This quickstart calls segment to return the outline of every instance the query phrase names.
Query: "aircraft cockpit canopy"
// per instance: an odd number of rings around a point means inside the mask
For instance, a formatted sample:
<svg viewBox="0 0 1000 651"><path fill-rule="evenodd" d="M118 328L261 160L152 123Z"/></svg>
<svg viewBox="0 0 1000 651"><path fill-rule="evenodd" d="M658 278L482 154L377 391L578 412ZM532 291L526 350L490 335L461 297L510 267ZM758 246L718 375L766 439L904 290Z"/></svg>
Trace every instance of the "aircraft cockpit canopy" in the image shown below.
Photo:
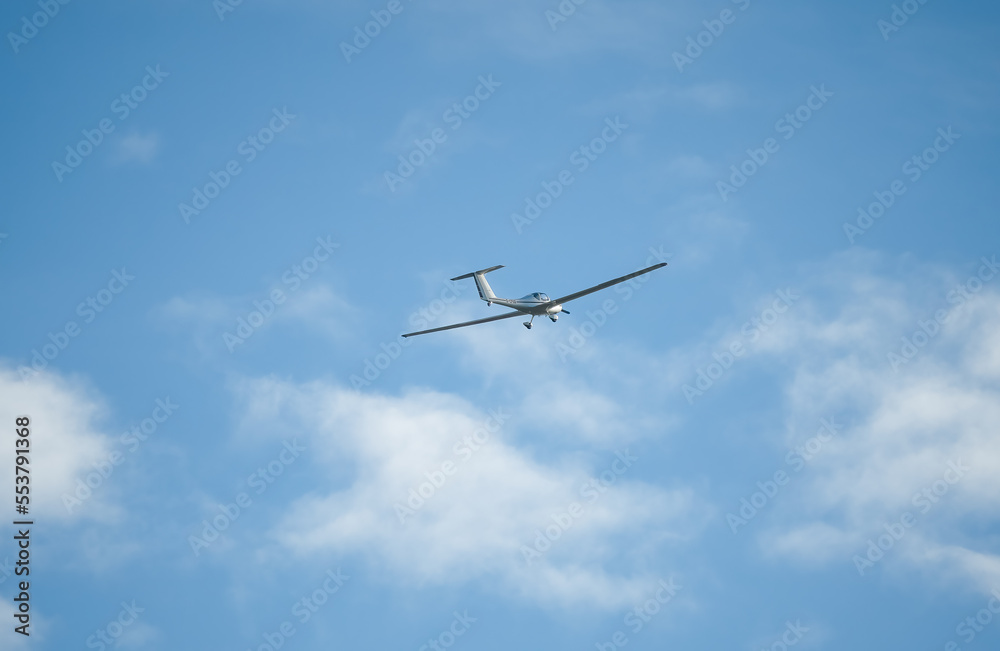
<svg viewBox="0 0 1000 651"><path fill-rule="evenodd" d="M521 300L532 300L544 302L549 302L549 298L547 294L535 292L526 296Z"/></svg>

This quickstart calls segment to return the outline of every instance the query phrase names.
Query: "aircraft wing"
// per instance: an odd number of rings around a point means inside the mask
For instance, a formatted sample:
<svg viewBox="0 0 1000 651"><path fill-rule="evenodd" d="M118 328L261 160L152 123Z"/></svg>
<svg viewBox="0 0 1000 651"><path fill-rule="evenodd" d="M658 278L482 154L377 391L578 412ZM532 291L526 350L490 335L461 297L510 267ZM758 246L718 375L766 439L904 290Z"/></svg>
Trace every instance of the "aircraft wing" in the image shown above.
<svg viewBox="0 0 1000 651"><path fill-rule="evenodd" d="M411 333L403 334L402 337L408 337L462 327L475 325L504 319L525 314L518 311L512 311L497 316L461 323Z"/></svg>
<svg viewBox="0 0 1000 651"><path fill-rule="evenodd" d="M560 304L571 301L586 295L590 294L631 279L667 265L667 263L663 262L615 279L608 281L598 285L551 301L552 304Z"/></svg>

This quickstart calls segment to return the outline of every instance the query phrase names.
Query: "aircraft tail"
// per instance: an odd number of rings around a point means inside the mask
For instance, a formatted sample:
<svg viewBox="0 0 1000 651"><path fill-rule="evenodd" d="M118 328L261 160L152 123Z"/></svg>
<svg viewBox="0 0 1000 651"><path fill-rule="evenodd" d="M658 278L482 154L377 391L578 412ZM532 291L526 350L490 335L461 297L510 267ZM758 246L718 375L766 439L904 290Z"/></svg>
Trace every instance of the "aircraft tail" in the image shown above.
<svg viewBox="0 0 1000 651"><path fill-rule="evenodd" d="M503 264L463 275L450 279L454 281L472 277L474 279L481 299L490 303L493 299L497 298L486 279L485 274L498 269L503 268Z"/></svg>

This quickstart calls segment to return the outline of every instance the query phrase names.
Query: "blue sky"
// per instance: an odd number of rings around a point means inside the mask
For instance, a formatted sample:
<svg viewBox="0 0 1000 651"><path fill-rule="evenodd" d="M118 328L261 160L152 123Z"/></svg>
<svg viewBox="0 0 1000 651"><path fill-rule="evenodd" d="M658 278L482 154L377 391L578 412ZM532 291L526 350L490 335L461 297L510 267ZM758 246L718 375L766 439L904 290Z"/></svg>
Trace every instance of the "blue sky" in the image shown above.
<svg viewBox="0 0 1000 651"><path fill-rule="evenodd" d="M845 3L478 1L48 3L4 5L4 216L0 222L0 279L7 306L0 339L0 412L7 427L25 413L33 419L31 639L13 633L15 531L5 523L0 574L3 649L212 649L439 648L988 649L1000 640L1000 439L1000 275L996 207L999 10L989 2ZM499 296L568 293L663 260L670 265L644 279L573 302L571 314L526 330L515 320L403 340L399 333L495 314L459 274L503 263L490 279ZM13 494L10 462L0 465L0 484Z"/></svg>

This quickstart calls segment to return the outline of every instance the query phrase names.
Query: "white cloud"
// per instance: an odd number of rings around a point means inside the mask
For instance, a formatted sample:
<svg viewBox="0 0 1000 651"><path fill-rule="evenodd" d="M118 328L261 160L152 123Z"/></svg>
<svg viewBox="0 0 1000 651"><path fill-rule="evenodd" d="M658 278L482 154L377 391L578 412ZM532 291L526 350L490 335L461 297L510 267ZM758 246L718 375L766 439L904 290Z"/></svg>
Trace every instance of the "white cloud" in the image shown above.
<svg viewBox="0 0 1000 651"><path fill-rule="evenodd" d="M11 368L0 363L0 420L8 425L12 434L16 416L27 415L30 419L30 519L59 526L44 536L62 567L101 574L116 571L129 559L137 558L158 545L158 538L144 535L143 513L133 514L126 511L126 503L140 486L134 482L142 476L129 443L121 439L125 429L108 434L108 410L101 395L81 378L64 376L48 369L24 382ZM0 484L13 487L14 439L10 439L9 462L0 466ZM154 518L153 528L169 529L170 525ZM5 585L12 585L16 576L7 575ZM0 556L0 564L17 558ZM4 569L0 568L0 583L4 583Z"/></svg>
<svg viewBox="0 0 1000 651"><path fill-rule="evenodd" d="M911 290L875 274L861 255L836 258L833 265L861 263L857 271L833 273L825 290L816 282L812 290L836 293L839 314L824 317L818 300L805 290L804 307L789 314L787 331L770 352L786 356L795 369L787 388L789 430L786 444L801 443L805 431L822 416L838 415L848 425L806 468L794 500L779 509L780 522L762 534L761 545L772 554L810 564L838 563L853 567L852 556L865 553L868 539L875 539L908 511L916 522L885 556L885 567L933 564L937 576L962 576L983 586L982 574L999 577L1000 555L975 534L981 525L997 522L1000 490L1000 443L996 423L1000 421L1000 386L995 382L1000 368L1000 338L995 336L1000 309L1000 296L990 286L955 305L954 279L942 275L920 286L919 298L910 297ZM905 349L910 359L894 364L888 353L904 356L904 338L925 344ZM937 331L930 323L939 308L949 315ZM923 324L934 335L913 337Z"/></svg>
<svg viewBox="0 0 1000 651"><path fill-rule="evenodd" d="M454 446L490 421L487 413L452 395L417 390L398 397L363 394L320 383L299 386L270 379L248 380L238 389L244 404L254 407L245 427L266 430L274 420L299 422L313 459L333 469L349 460L354 467L349 476L324 475L328 483L295 501L287 518L276 526L273 534L280 544L303 556L326 553L367 555L377 565L390 568L403 582L459 583L494 575L504 589L541 602L583 603L610 608L633 603L654 580L637 569L629 574L604 570L604 562L627 560L631 551L652 541L684 541L701 529L707 510L688 489L663 490L631 478L623 460L610 470L617 457L610 452L590 467L571 455L543 463L511 444L514 415L474 451L456 452ZM532 546L536 536L577 501L584 510L537 561L527 563L521 545ZM446 481L401 523L395 504L406 505L410 489L442 476ZM591 477L607 471L614 481L605 492L581 493L581 488ZM457 469L451 476L435 475L449 459Z"/></svg>
<svg viewBox="0 0 1000 651"><path fill-rule="evenodd" d="M99 519L111 518L116 512L108 500L107 491L97 492L86 504L87 508L73 508L72 513L63 505L63 495L73 495L79 481L95 471L95 464L107 463L109 453L114 448L112 438L101 432L98 425L105 415L106 409L100 397L80 380L64 378L53 372L44 371L25 381L10 367L0 365L0 422L13 429L16 417L27 415L31 420L30 489L30 515L49 520L66 520L80 516ZM0 464L0 486L14 486L13 457L9 456L10 463ZM13 438L8 451L13 454Z"/></svg>
<svg viewBox="0 0 1000 651"><path fill-rule="evenodd" d="M23 624L14 618L17 611L14 602L3 597L0 601L0 616L5 624L0 631L0 647L7 651L16 651L27 650L31 648L39 648L39 643L45 639L45 631L48 621L40 617L37 611L37 607L33 607L30 615L31 619L27 629L29 633L28 638L14 631L14 627ZM13 584L9 590L3 590L12 597L16 595Z"/></svg>

